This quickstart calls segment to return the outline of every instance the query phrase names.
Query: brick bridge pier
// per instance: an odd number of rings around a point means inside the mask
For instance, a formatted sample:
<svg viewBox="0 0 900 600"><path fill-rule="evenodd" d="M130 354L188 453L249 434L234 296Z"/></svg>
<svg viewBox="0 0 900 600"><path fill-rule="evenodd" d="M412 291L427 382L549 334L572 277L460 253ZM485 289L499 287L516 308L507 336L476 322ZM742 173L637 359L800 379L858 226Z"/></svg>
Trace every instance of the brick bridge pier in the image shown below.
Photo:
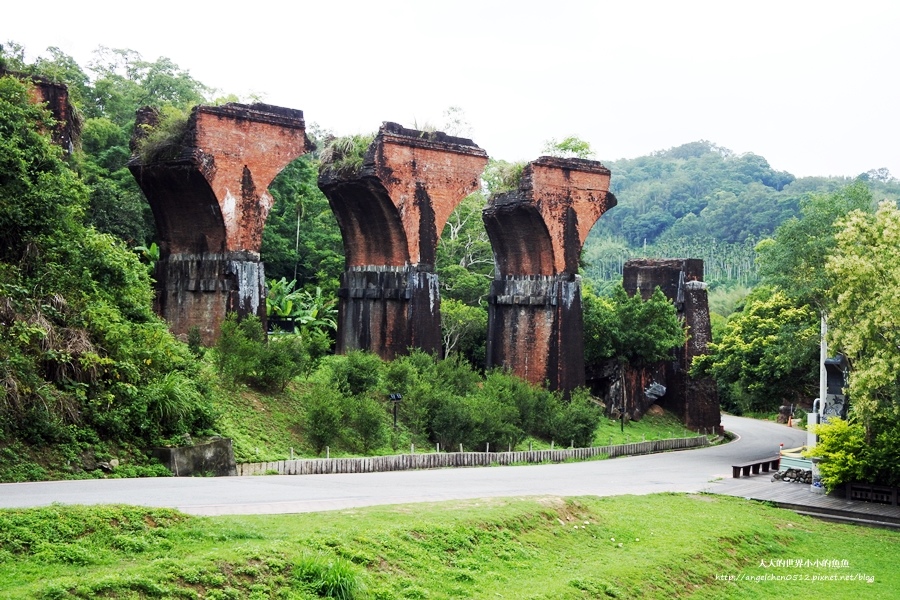
<svg viewBox="0 0 900 600"><path fill-rule="evenodd" d="M566 392L585 384L583 325L580 278L577 274L581 249L590 230L603 213L616 204L616 199L609 191L610 171L597 161L542 157L526 165L518 190L493 197L483 212L483 219L493 247L496 271L489 298L489 315L487 349L487 367L504 366L530 382Z"/></svg>
<svg viewBox="0 0 900 600"><path fill-rule="evenodd" d="M632 400L626 408L630 413L640 415L654 402L678 415L688 428L708 432L721 431L720 405L715 382L709 378L692 379L689 372L694 357L706 353L708 344L712 338L706 285L703 281L705 263L700 259L632 259L625 263L623 271L623 286L629 295L640 294L645 301L650 298L657 286L674 304L679 318L688 328L689 337L684 346L676 350L673 360L639 369L628 368L625 373L626 397ZM648 397L645 391L655 382L664 386L665 393L657 400Z"/></svg>
<svg viewBox="0 0 900 600"><path fill-rule="evenodd" d="M192 110L184 137L145 163L138 155L128 166L150 203L158 231L160 254L155 276L158 283L157 312L164 317L175 334L186 334L192 326L198 327L204 344L213 344L227 312L236 312L242 316L254 314L265 320L265 277L259 255L264 225L274 200L266 191L272 180L288 163L313 148L306 135L302 111L261 104L249 105L231 103L221 106L197 106ZM138 138L143 125L155 125L159 115L150 108L139 111L135 132Z"/></svg>
<svg viewBox="0 0 900 600"><path fill-rule="evenodd" d="M481 173L487 163L487 154L470 140L448 136L440 132L424 132L405 128L393 123L384 123L368 149L361 168L350 174L325 168L320 172L319 187L328 199L340 227L345 250L346 270L341 279L336 352L343 353L357 349L375 352L386 360L405 353L412 346L437 355L441 353L440 302L435 263L436 246L442 230L452 212L465 196L479 188Z"/></svg>

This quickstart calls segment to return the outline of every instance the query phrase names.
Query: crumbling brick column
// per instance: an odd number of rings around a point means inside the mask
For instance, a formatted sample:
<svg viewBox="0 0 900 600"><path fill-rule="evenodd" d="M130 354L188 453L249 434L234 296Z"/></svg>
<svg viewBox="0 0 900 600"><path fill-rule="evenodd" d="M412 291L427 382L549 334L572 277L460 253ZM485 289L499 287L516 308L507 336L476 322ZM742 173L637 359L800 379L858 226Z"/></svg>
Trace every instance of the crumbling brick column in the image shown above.
<svg viewBox="0 0 900 600"><path fill-rule="evenodd" d="M22 81L27 81L31 83L31 87L29 91L32 101L37 104L44 104L51 113L56 122L50 132L52 141L59 146L68 154L72 153L80 135L81 121L76 115L75 111L69 99L67 86L61 83L55 82L46 77L7 70L0 64L0 77L8 75Z"/></svg>
<svg viewBox="0 0 900 600"><path fill-rule="evenodd" d="M361 167L353 172L340 172L326 168L320 173L319 186L328 199L341 230L346 257L346 272L342 275L339 297L337 352L342 353L357 349L372 351L386 359L405 354L411 346L437 355L441 353L440 301L435 264L436 247L442 230L451 213L464 197L479 188L481 174L487 162L487 154L470 140L449 136L440 132L424 132L404 128L394 123L384 123L367 151Z"/></svg>
<svg viewBox="0 0 900 600"><path fill-rule="evenodd" d="M564 159L543 157L526 165L518 190L493 197L483 212L483 219L493 247L496 266L496 276L490 291L487 351L487 367L504 366L523 378L537 384L548 383L551 389L568 391L585 384L583 325L580 277L577 273L582 246L591 228L604 212L616 205L616 199L609 191L610 171L599 162L580 159Z"/></svg>
<svg viewBox="0 0 900 600"><path fill-rule="evenodd" d="M197 106L192 111L183 137L153 157L133 157L128 166L148 199L154 215L159 237L160 259L156 266L158 287L157 308L175 334L186 334L191 327L198 326L204 344L214 343L226 312L236 312L243 316L254 314L265 320L265 277L259 254L265 221L274 202L267 189L272 180L292 160L313 148L306 135L302 111L261 104L249 105L230 103L222 106ZM148 125L155 125L159 116L153 109L142 109L138 114L135 134L138 139Z"/></svg>
<svg viewBox="0 0 900 600"><path fill-rule="evenodd" d="M655 402L678 415L690 429L712 432L721 430L720 406L715 382L709 378L694 379L688 374L694 357L706 353L708 344L711 340L711 330L706 285L703 281L704 263L699 259L634 259L626 262L623 271L623 285L630 296L639 293L646 301L657 287L674 303L678 316L688 328L689 338L683 347L676 351L675 360L665 363L665 394ZM640 387L627 392L640 405L645 390ZM647 406L638 406L643 413Z"/></svg>

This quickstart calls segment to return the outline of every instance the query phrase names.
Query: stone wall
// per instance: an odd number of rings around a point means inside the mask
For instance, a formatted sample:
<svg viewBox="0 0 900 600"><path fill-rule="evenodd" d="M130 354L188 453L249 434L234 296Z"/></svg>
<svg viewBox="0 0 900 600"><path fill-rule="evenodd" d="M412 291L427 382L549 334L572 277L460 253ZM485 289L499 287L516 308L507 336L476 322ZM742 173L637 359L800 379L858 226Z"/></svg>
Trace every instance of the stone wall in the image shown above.
<svg viewBox="0 0 900 600"><path fill-rule="evenodd" d="M219 438L189 446L177 447L160 447L151 449L151 455L156 458L176 476L232 476L237 474L231 439Z"/></svg>

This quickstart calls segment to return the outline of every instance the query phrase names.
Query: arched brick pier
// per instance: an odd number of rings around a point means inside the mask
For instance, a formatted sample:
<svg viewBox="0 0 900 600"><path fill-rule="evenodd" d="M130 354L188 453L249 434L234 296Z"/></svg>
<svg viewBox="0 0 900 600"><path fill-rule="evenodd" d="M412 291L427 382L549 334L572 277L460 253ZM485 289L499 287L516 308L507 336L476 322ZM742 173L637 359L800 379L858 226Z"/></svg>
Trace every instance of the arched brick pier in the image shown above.
<svg viewBox="0 0 900 600"><path fill-rule="evenodd" d="M169 156L145 164L138 156L129 163L129 168L147 197L155 218L159 236L160 258L155 269L158 288L157 308L175 334L186 334L191 327L198 327L205 344L213 343L226 313L234 311L242 315L256 314L265 319L265 285L264 270L259 258L263 227L274 200L266 190L277 174L289 163L313 148L306 135L302 111L263 104L249 105L231 103L221 106L198 106L192 110L184 138ZM158 117L152 109L139 110L136 132L141 132L141 125L153 125Z"/></svg>
<svg viewBox="0 0 900 600"><path fill-rule="evenodd" d="M577 273L582 246L591 228L604 212L617 204L609 189L610 171L597 161L542 157L526 165L518 190L493 197L483 212L483 219L493 247L496 265L496 275L489 298L489 316L487 350L487 367L504 366L523 378L537 384L548 383L551 389L568 391L585 384L583 326L580 278Z"/></svg>
<svg viewBox="0 0 900 600"><path fill-rule="evenodd" d="M487 163L487 154L471 141L437 132L424 132L405 128L393 123L384 123L368 150L361 168L357 173L337 174L326 170L320 175L319 186L328 199L340 227L346 254L346 271L342 277L340 288L337 351L341 353L356 349L369 350L387 359L406 353L411 346L439 355L441 350L440 301L434 263L437 243L447 219L464 197L479 188L481 173Z"/></svg>

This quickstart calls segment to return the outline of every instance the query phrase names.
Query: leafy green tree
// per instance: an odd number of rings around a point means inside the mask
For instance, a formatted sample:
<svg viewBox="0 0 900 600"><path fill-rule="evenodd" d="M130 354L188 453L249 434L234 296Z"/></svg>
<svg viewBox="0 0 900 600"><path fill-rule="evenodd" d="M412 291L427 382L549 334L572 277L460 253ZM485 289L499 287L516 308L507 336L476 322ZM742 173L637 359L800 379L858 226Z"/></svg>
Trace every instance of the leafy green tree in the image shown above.
<svg viewBox="0 0 900 600"><path fill-rule="evenodd" d="M488 196L500 193L514 191L518 189L526 163L524 162L511 163L503 160L494 159L490 159L482 174L482 180L486 192Z"/></svg>
<svg viewBox="0 0 900 600"><path fill-rule="evenodd" d="M331 386L316 383L311 389L306 399L303 423L305 430L305 437L317 454L321 454L325 449L336 442L341 434L343 414L341 407L340 393Z"/></svg>
<svg viewBox="0 0 900 600"><path fill-rule="evenodd" d="M238 321L236 313L229 313L222 324L215 348L215 357L219 374L233 384L245 383L264 391L283 391L289 382L304 373L309 373L322 355L319 338L316 333L301 329L293 333L276 335L269 338L263 330L260 320L254 314Z"/></svg>
<svg viewBox="0 0 900 600"><path fill-rule="evenodd" d="M25 47L11 39L3 43L0 43L0 71L5 70L19 72L26 72L28 67L25 61Z"/></svg>
<svg viewBox="0 0 900 600"><path fill-rule="evenodd" d="M678 319L674 306L658 288L646 302L639 295L629 296L620 284L614 288L612 297L595 296L588 288L583 295L584 310L585 356L587 364L595 364L613 358L633 364L645 364L671 358L671 351L685 343L686 333L682 324Z"/></svg>
<svg viewBox="0 0 900 600"><path fill-rule="evenodd" d="M211 426L211 412L198 392L193 359L186 346L175 341L164 324L151 311L152 290L145 266L116 239L85 226L83 219L89 190L61 158L61 150L47 138L49 115L33 103L26 85L10 77L0 77L0 296L3 315L0 328L0 428L35 443L48 443L85 435L109 439L157 441L164 435Z"/></svg>
<svg viewBox="0 0 900 600"><path fill-rule="evenodd" d="M330 372L329 378L332 385L346 395L355 396L377 391L381 380L382 360L376 354L355 350L343 355L337 355L331 358L328 363Z"/></svg>
<svg viewBox="0 0 900 600"><path fill-rule="evenodd" d="M896 414L900 409L900 333L897 326L900 321L900 301L896 292L900 285L900 212L894 202L884 200L873 215L861 210L854 210L838 222L840 229L835 236L836 247L826 260L826 275L832 284L828 295L832 302L829 314L829 332L832 344L849 358L852 366L848 390L854 417L864 424L868 439L878 428L878 416L883 413Z"/></svg>
<svg viewBox="0 0 900 600"><path fill-rule="evenodd" d="M441 383L435 358L419 350L415 350L408 355L399 357L386 364L384 375L384 394L399 393L403 397L398 407L399 418L415 439L425 443L429 441L429 429L432 413L435 407L447 397L447 391Z"/></svg>
<svg viewBox="0 0 900 600"><path fill-rule="evenodd" d="M588 159L593 158L594 152L591 148L589 142L581 139L574 135L568 136L559 141L554 138L546 141L543 150L546 155L562 158L575 158Z"/></svg>
<svg viewBox="0 0 900 600"><path fill-rule="evenodd" d="M25 65L18 46L7 44L16 59L6 61L21 70L43 76L67 85L70 100L75 106L77 114L84 117L81 151L76 153L74 163L91 191L87 214L89 221L100 231L113 234L135 245L149 245L155 234L155 228L149 207L132 176L125 166L131 155L129 144L137 108L148 104L158 108L175 107L184 110L203 101L209 90L166 57L149 62L132 50L99 47L86 70L55 46L48 49L49 57L39 57L33 65ZM2 54L6 57L11 51L6 49Z"/></svg>
<svg viewBox="0 0 900 600"><path fill-rule="evenodd" d="M487 312L484 308L469 306L457 300L451 298L441 300L441 326L443 338L444 355L448 356L455 352L462 354L474 364L482 364L485 354L485 342L487 334Z"/></svg>
<svg viewBox="0 0 900 600"><path fill-rule="evenodd" d="M825 311L828 303L827 294L835 282L824 266L829 256L834 253L837 244L835 236L839 228L838 221L853 210L871 211L872 205L872 195L864 183L857 182L842 189L826 195L814 194L807 197L801 204L801 217L787 220L777 229L773 238L761 241L757 247L760 274L764 283L778 287L802 304L808 304L820 311Z"/></svg>
<svg viewBox="0 0 900 600"><path fill-rule="evenodd" d="M88 117L104 116L119 124L134 122L135 109L147 105L159 107L168 105L186 108L204 101L208 89L168 58L161 57L154 61L147 61L138 52L128 49L115 49L101 46L94 52L95 58L87 66L94 75L92 97L83 109Z"/></svg>
<svg viewBox="0 0 900 600"><path fill-rule="evenodd" d="M352 427L351 445L356 446L363 454L368 454L374 449L383 445L387 438L388 429L387 420L388 414L384 406L377 400L368 395L350 397L344 418Z"/></svg>
<svg viewBox="0 0 900 600"><path fill-rule="evenodd" d="M900 421L896 414L881 413L877 431L868 430L862 422L856 419L846 420L834 418L814 428L819 441L809 454L822 458L819 467L823 482L829 491L844 483L859 482L891 486L900 486Z"/></svg>
<svg viewBox="0 0 900 600"><path fill-rule="evenodd" d="M266 265L267 274L275 279L284 278L297 281L300 288L311 291L317 287L322 289L326 295L333 296L339 285L339 278L344 269L344 255L342 239L336 219L330 208L328 201L318 188L317 181L319 168L315 158L305 155L290 163L271 184L269 190L275 201L264 228L261 256Z"/></svg>
<svg viewBox="0 0 900 600"><path fill-rule="evenodd" d="M442 234L437 248L436 267L440 281L442 297L461 301L471 306L478 306L487 295L493 275L494 263L492 249L482 219L482 211L486 202L484 195L480 191L466 197L451 214Z"/></svg>
<svg viewBox="0 0 900 600"><path fill-rule="evenodd" d="M314 331L329 334L335 330L337 326L336 318L337 312L336 305L336 298L325 296L320 288L315 288L315 293L305 290L295 290L296 281L288 282L283 278L279 280L269 280L267 284L266 307L267 316L284 325L293 326L294 333L308 333Z"/></svg>
<svg viewBox="0 0 900 600"><path fill-rule="evenodd" d="M603 417L603 413L600 406L593 402L585 389L581 388L572 392L568 402L562 402L556 396L556 410L551 411L551 419L549 437L564 444L568 442L575 447L588 447L592 445L595 433Z"/></svg>
<svg viewBox="0 0 900 600"><path fill-rule="evenodd" d="M709 345L709 353L694 358L691 372L696 376L711 376L719 385L726 408L737 411L772 411L782 404L798 403L814 395L818 381L816 365L819 330L817 312L807 306L798 306L780 290L763 287L755 290L750 294L742 311L734 313L727 322L720 340Z"/></svg>
<svg viewBox="0 0 900 600"><path fill-rule="evenodd" d="M635 211L631 211L627 217L623 218L621 230L624 236L635 245L639 245L653 242L669 227L675 223L675 218L665 212L657 211L641 213Z"/></svg>
<svg viewBox="0 0 900 600"><path fill-rule="evenodd" d="M0 180L0 260L17 265L24 257L28 246L35 243L50 244L55 233L76 235L80 230L80 221L87 199L85 187L61 159L59 148L52 145L42 132L50 129L52 121L48 113L31 102L26 86L11 77L0 77Z"/></svg>

